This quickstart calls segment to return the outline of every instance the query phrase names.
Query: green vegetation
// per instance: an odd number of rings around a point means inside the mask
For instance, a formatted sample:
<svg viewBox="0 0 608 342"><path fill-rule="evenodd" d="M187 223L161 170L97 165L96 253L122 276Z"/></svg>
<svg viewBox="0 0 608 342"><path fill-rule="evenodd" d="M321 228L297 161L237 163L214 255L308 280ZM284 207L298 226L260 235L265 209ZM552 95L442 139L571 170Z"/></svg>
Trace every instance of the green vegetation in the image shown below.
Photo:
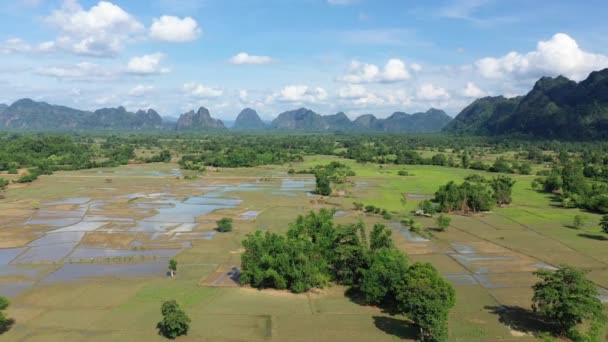
<svg viewBox="0 0 608 342"><path fill-rule="evenodd" d="M11 324L11 320L7 318L4 312L8 307L9 307L10 303L5 297L0 296L0 334L7 330L9 324L10 325Z"/></svg>
<svg viewBox="0 0 608 342"><path fill-rule="evenodd" d="M542 270L534 273L542 280L534 285L533 309L544 316L557 327L560 334L567 334L571 339L580 340L574 336L584 336L582 332L576 330L577 326L587 321L595 322L604 319L602 305L598 297L598 292L596 286L586 278L583 271L567 266L562 266L556 271L548 271Z"/></svg>
<svg viewBox="0 0 608 342"><path fill-rule="evenodd" d="M47 205L68 198L92 197L100 216L139 219L144 213L135 207L154 200L142 195L130 201L128 195L143 193L181 199L226 189L226 198L240 198L238 209L223 209L198 219L194 233L164 233L151 242L145 234L107 233L105 228L86 234L79 247L131 249L129 239L136 238L150 257L103 257L19 266L37 271L23 276L0 276L0 284L40 281L67 262L72 266L143 269L155 263L153 273L139 278L136 273L102 276L84 281L29 288L13 298L9 314L16 319L14 327L1 336L10 341L30 338L76 340L89 333L103 340L154 339L160 304L174 298L192 320L187 339L214 340L314 339L329 340L348 334L353 341L414 340L422 331L428 339L442 334L441 310L421 318L419 312L400 310L398 296L417 263L431 263L456 289L458 299L449 316L448 340L471 341L529 339L550 331L550 338L563 339L544 315L530 312L531 285L537 281L531 270L567 262L574 267L590 270L586 277L599 287L608 288L606 247L608 219L582 205L588 200L573 193L600 194L608 179L608 142L570 142L458 136L378 134L266 134L140 133L127 134L56 134L86 152L91 167L109 166L98 170L72 170L73 165L56 163L51 155L29 163L6 162L0 175L11 183L31 170L40 175L52 170L53 176L40 176L33 186L10 186L10 199L0 203L3 216L2 245L17 249L40 237L38 229L20 229L27 217L44 217L50 211L72 214L79 205ZM429 201L440 186L452 181L459 188L465 181L487 192L492 211L477 215L454 215L441 211L441 203ZM168 278L168 260L153 253L162 244L174 249L215 224L222 217L238 220L237 231L196 240L173 257L179 267L179 277ZM258 152L271 151L295 157L253 167L213 166L209 161L228 157L229 152L254 146ZM323 170L333 162L338 171L329 182L335 196L322 198L302 190L281 190L283 180L311 179L316 170ZM260 229L262 238L250 240L260 253L249 253L257 268L243 269L242 275L262 279L258 288L284 287L286 291L260 291L237 286L241 240ZM333 230L324 230L326 220L304 220L299 229L289 230L300 213L323 208L336 209L344 212L332 219ZM14 139L45 140L46 134L0 133L0 152ZM586 319L574 328L587 336L604 336L600 323ZM460 249L498 260L462 261ZM169 163L144 163L167 150L173 158ZM176 163L187 154L197 158L190 171ZM255 220L241 220L237 215L247 209L260 212ZM441 215L451 220L447 232L437 233ZM411 298L412 301L446 303L441 297ZM577 214L586 219L580 229L570 229ZM435 215L410 218L419 207ZM549 193L544 191L545 180L553 178L556 185ZM256 189L243 189L239 184L261 183ZM405 166L409 156L421 163ZM307 295L294 295L288 292L304 292L311 290ZM129 165L113 167L119 160ZM218 185L220 190L200 190ZM535 176L526 175L526 164ZM407 178L398 174L407 168ZM69 155L56 150L56 156Z"/></svg>
<svg viewBox="0 0 608 342"><path fill-rule="evenodd" d="M241 256L242 273L241 282L257 288L288 289L296 293L305 292L313 288L325 287L331 281L351 287L352 291L360 293L366 303L391 308L398 307L399 311L412 319L420 328L422 339L436 341L447 341L447 316L454 303L455 292L452 286L443 279L432 265L417 263L409 267L407 257L395 247L390 231L384 225L376 224L369 235L369 246L365 227L362 223L336 226L333 222L333 212L323 209L319 213L311 212L305 216L299 216L295 222L291 224L285 236L274 233L258 231L247 236L243 243L245 251Z"/></svg>
<svg viewBox="0 0 608 342"><path fill-rule="evenodd" d="M502 205L511 203L511 195L513 186L516 182L507 176L500 176L492 179L489 183L482 177L470 177L463 183L459 185L452 181L441 187L435 194L433 201L438 203L437 211L446 212L457 212L465 214L471 212L490 211L496 203Z"/></svg>
<svg viewBox="0 0 608 342"><path fill-rule="evenodd" d="M174 339L180 336L187 335L190 327L191 320L179 306L175 300L163 302L161 307L162 319L157 325L160 334L169 339Z"/></svg>
<svg viewBox="0 0 608 342"><path fill-rule="evenodd" d="M150 158L146 159L146 162L150 163L159 162L169 163L171 160L172 156L170 151L168 150L163 150L157 155L155 155Z"/></svg>
<svg viewBox="0 0 608 342"><path fill-rule="evenodd" d="M451 218L443 214L441 214L441 215L437 217L436 222L439 230L442 231L446 231L448 228L451 222Z"/></svg>
<svg viewBox="0 0 608 342"><path fill-rule="evenodd" d="M177 260L173 259L171 259L170 258L168 267L170 274L170 276L173 277L177 271Z"/></svg>
<svg viewBox="0 0 608 342"><path fill-rule="evenodd" d="M434 267L428 263L415 263L408 269L407 276L401 279L401 283L398 285L397 298L396 296L398 310L402 313L406 314L420 329L420 340L425 341L448 341L448 314L455 304L455 290L448 282L444 280Z"/></svg>
<svg viewBox="0 0 608 342"><path fill-rule="evenodd" d="M0 179L0 191L2 192L6 191L8 186L9 182L7 179L1 178Z"/></svg>
<svg viewBox="0 0 608 342"><path fill-rule="evenodd" d="M577 229L578 229L582 228L587 220L585 216L581 215L575 215L573 219L573 221L572 226Z"/></svg>
<svg viewBox="0 0 608 342"><path fill-rule="evenodd" d="M328 175L324 173L320 172L316 173L315 174L315 181L316 185L315 190L316 193L323 196L327 196L331 195L332 191L331 186L330 179Z"/></svg>
<svg viewBox="0 0 608 342"><path fill-rule="evenodd" d="M608 234L608 213L607 215L603 215L600 221L600 227L604 233Z"/></svg>
<svg viewBox="0 0 608 342"><path fill-rule="evenodd" d="M217 226L217 230L220 232L229 232L233 230L233 220L232 218L224 217L216 222Z"/></svg>

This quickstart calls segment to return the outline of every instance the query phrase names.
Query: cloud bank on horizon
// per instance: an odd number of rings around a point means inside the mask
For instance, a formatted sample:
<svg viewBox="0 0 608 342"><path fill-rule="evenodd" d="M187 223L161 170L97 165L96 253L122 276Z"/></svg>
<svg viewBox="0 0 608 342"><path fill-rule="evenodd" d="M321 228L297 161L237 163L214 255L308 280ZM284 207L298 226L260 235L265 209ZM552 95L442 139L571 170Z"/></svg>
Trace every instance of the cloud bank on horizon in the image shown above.
<svg viewBox="0 0 608 342"><path fill-rule="evenodd" d="M0 103L8 103L24 97L86 109L121 105L133 110L154 108L164 115L175 115L204 105L217 117L231 120L244 107L253 107L267 119L283 111L304 105L326 115L342 110L352 117L367 112L384 118L395 111L415 112L434 107L455 115L475 98L493 95L515 96L525 93L539 77L563 75L577 81L586 78L590 72L608 67L608 26L601 14L608 10L608 4L593 1L576 4L570 1L554 1L550 6L528 1L435 0L424 4L385 0L295 0L288 3L278 0L227 1L153 0L148 4L123 0L99 1L78 0L50 1L17 0L0 4L0 13L4 19L0 26Z"/></svg>

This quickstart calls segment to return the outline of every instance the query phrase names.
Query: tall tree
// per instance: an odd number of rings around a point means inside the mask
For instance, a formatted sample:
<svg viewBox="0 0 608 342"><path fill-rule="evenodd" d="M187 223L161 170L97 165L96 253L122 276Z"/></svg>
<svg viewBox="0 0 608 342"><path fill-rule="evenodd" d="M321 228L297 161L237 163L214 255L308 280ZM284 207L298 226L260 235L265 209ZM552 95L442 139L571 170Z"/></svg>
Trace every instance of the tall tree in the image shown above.
<svg viewBox="0 0 608 342"><path fill-rule="evenodd" d="M316 186L315 192L323 196L327 196L331 195L332 190L331 189L330 179L326 172L318 172L315 174Z"/></svg>
<svg viewBox="0 0 608 342"><path fill-rule="evenodd" d="M175 259L171 259L169 262L169 266L168 266L171 277L175 277L174 276L177 270L177 261Z"/></svg>
<svg viewBox="0 0 608 342"><path fill-rule="evenodd" d="M372 231L370 235L370 251L373 253L381 248L393 248L394 244L391 236L393 231L386 229L385 225L379 224L375 224Z"/></svg>
<svg viewBox="0 0 608 342"><path fill-rule="evenodd" d="M506 205L512 203L512 189L516 181L509 177L500 175L502 176L493 178L490 183L493 190L493 196L495 200L497 205Z"/></svg>
<svg viewBox="0 0 608 342"><path fill-rule="evenodd" d="M598 293L596 286L589 280L585 276L585 272L568 266L560 266L557 271L541 270L533 273L542 279L533 286L534 294L532 300L533 304L532 307L534 311L542 314L555 324L559 328L561 333L567 333L585 320L593 320L602 316L602 305L600 301L597 297Z"/></svg>
<svg viewBox="0 0 608 342"><path fill-rule="evenodd" d="M448 333L448 313L455 304L455 291L451 284L444 280L435 268L430 263L416 263L411 266L399 285L396 298L399 311L409 317L420 329L420 340L425 341L441 342L447 341Z"/></svg>
<svg viewBox="0 0 608 342"><path fill-rule="evenodd" d="M174 339L179 336L187 335L189 330L190 319L182 309L181 309L174 299L163 303L161 307L161 313L163 317L161 321L157 325L160 334L169 339Z"/></svg>
<svg viewBox="0 0 608 342"><path fill-rule="evenodd" d="M361 292L363 293L367 302L373 304L390 304L396 299L399 282L405 277L408 271L408 261L406 255L395 248L388 247L383 247L375 251L371 257L370 264L368 269L363 270L360 287Z"/></svg>

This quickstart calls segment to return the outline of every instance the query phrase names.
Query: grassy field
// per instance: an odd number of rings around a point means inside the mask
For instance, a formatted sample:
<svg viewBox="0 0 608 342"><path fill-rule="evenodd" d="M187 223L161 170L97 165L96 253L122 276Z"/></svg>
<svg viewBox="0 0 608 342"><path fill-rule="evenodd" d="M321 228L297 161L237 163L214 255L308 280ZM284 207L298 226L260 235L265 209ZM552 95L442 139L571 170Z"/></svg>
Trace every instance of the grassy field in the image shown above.
<svg viewBox="0 0 608 342"><path fill-rule="evenodd" d="M193 320L191 334L179 340L206 341L383 341L412 340L416 333L403 317L389 315L374 307L359 305L344 295L345 288L337 286L299 295L278 291L257 291L226 280L225 273L240 262L241 241L245 235L258 229L281 232L300 214L325 207L346 211L337 221L393 224L412 210L422 198L430 197L439 186L451 180L460 181L475 171L443 167L361 164L346 160L356 173L343 195L323 200L305 193L311 177L286 175L289 168L304 169L337 159L329 156L311 156L303 162L289 165L217 170L195 180L185 180L174 172L178 164L130 165L113 169L61 172L44 177L30 185L12 188L0 202L0 248L30 254L32 243L54 229L44 224L27 224L45 210L50 215L78 215L84 223L90 215L106 224L99 229L87 231L73 244L71 253L83 247L107 250L133 251L136 247L153 254L146 259L93 259L77 266L68 254L55 261L19 263L0 254L0 280L0 290L18 287L11 295L12 304L7 314L16 322L0 339L8 341L109 341L162 340L155 330L162 301L176 299ZM567 228L579 210L558 207L551 197L530 189L533 176L512 175L516 180L512 205L477 216L452 216L452 223L447 232L435 233L427 242L413 239L396 225L392 226L395 243L414 261L432 262L457 289L457 303L450 317L450 341L532 341L540 326L530 318L531 285L536 281L532 271L565 263L590 270L589 276L601 287L608 288L608 243L597 227L599 216L583 212L589 218L584 229ZM168 198L176 203L202 197L221 190L221 199L241 200L237 205L193 217L189 231L175 230L158 234L132 229L132 225L145 227L166 210L162 201ZM366 216L351 210L355 201L376 205L393 212L395 218L388 221L376 216ZM169 278L164 274L166 259L159 251L174 250L179 264L177 277ZM225 216L235 218L235 230L230 233L211 235L215 220ZM108 265L110 269L69 280L60 276L74 267L92 268ZM306 187L284 188L284 182L296 178L307 181ZM88 198L86 204L54 203L67 198ZM180 223L190 214L185 210L170 218ZM418 219L427 229L435 226L433 218ZM240 214L253 210L259 215L254 219L243 219ZM397 176L398 170L408 170L411 176ZM142 265L151 265L152 272L141 270ZM125 272L122 267L136 265Z"/></svg>

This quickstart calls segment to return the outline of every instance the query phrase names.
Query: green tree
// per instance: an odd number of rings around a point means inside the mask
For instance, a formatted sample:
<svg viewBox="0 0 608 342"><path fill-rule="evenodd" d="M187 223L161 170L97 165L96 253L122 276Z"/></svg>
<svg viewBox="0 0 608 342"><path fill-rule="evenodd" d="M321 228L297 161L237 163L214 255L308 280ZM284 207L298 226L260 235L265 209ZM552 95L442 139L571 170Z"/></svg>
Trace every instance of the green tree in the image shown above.
<svg viewBox="0 0 608 342"><path fill-rule="evenodd" d="M168 266L171 277L175 277L174 276L177 270L177 261L175 259L171 259L169 262L169 266Z"/></svg>
<svg viewBox="0 0 608 342"><path fill-rule="evenodd" d="M316 174L315 172L316 187L315 192L323 196L327 196L331 195L332 190L331 189L331 184L329 176L324 172L317 172Z"/></svg>
<svg viewBox="0 0 608 342"><path fill-rule="evenodd" d="M588 320L594 320L602 317L602 304L597 297L598 293L596 286L585 277L585 272L568 266L560 266L557 271L541 270L533 273L542 279L533 286L534 294L532 300L532 307L535 312L539 312L556 325L562 334L569 332L582 322Z"/></svg>
<svg viewBox="0 0 608 342"><path fill-rule="evenodd" d="M512 189L516 181L509 177L505 176L500 176L492 179L490 185L493 190L493 196L495 200L498 205L504 205L512 203Z"/></svg>
<svg viewBox="0 0 608 342"><path fill-rule="evenodd" d="M437 210L436 210L435 206L430 200L426 199L420 202L419 201L418 208L421 210L426 214L433 215L435 214Z"/></svg>
<svg viewBox="0 0 608 342"><path fill-rule="evenodd" d="M220 232L229 232L233 230L233 220L232 218L224 217L216 222L217 226L217 230Z"/></svg>
<svg viewBox="0 0 608 342"><path fill-rule="evenodd" d="M497 158L492 166L491 165L490 171L492 172L509 173L513 173L512 167L509 163L503 156Z"/></svg>
<svg viewBox="0 0 608 342"><path fill-rule="evenodd" d="M575 215L573 219L573 224L572 224L574 228L579 229L583 227L586 221L586 217L582 215Z"/></svg>
<svg viewBox="0 0 608 342"><path fill-rule="evenodd" d="M600 221L600 227L604 233L608 234L608 213L607 215L603 215Z"/></svg>
<svg viewBox="0 0 608 342"><path fill-rule="evenodd" d="M331 255L331 267L332 275L335 281L340 284L353 286L359 284L361 276L361 272L368 267L369 258L369 254L363 238L366 235L364 223L360 222L357 224L346 225L337 227Z"/></svg>
<svg viewBox="0 0 608 342"><path fill-rule="evenodd" d="M378 250L382 248L393 248L394 244L391 236L393 231L386 229L385 225L379 224L375 224L370 235L370 251L373 253Z"/></svg>
<svg viewBox="0 0 608 342"><path fill-rule="evenodd" d="M175 339L176 337L188 334L190 319L182 309L178 305L175 300L163 302L161 309L161 313L163 317L161 321L157 325L160 334L165 337L171 339Z"/></svg>
<svg viewBox="0 0 608 342"><path fill-rule="evenodd" d="M3 178L0 178L0 191L4 192L5 190L6 192L9 182L9 181Z"/></svg>
<svg viewBox="0 0 608 342"><path fill-rule="evenodd" d="M371 258L369 268L362 271L362 275L360 289L367 302L371 304L390 304L396 297L399 283L406 275L408 271L408 261L406 255L395 248L388 248L384 247L375 251Z"/></svg>
<svg viewBox="0 0 608 342"><path fill-rule="evenodd" d="M435 268L430 263L416 263L409 267L406 277L403 277L398 287L396 298L398 310L409 317L420 329L420 339L423 341L447 341L448 331L448 313L455 304L455 291L451 284L444 280Z"/></svg>
<svg viewBox="0 0 608 342"><path fill-rule="evenodd" d="M552 193L557 191L561 189L563 184L561 177L557 173L553 172L543 180L543 189L545 192Z"/></svg>
<svg viewBox="0 0 608 342"><path fill-rule="evenodd" d="M461 156L461 166L466 169L468 169L470 165L470 156L468 152L466 151L464 151Z"/></svg>
<svg viewBox="0 0 608 342"><path fill-rule="evenodd" d="M451 218L443 214L441 214L441 215L437 217L436 222L438 227L440 231L446 231L448 228L451 222Z"/></svg>
<svg viewBox="0 0 608 342"><path fill-rule="evenodd" d="M0 332L5 330L7 325L9 324L9 319L5 316L4 311L5 310L9 307L10 303L5 297L0 296Z"/></svg>

